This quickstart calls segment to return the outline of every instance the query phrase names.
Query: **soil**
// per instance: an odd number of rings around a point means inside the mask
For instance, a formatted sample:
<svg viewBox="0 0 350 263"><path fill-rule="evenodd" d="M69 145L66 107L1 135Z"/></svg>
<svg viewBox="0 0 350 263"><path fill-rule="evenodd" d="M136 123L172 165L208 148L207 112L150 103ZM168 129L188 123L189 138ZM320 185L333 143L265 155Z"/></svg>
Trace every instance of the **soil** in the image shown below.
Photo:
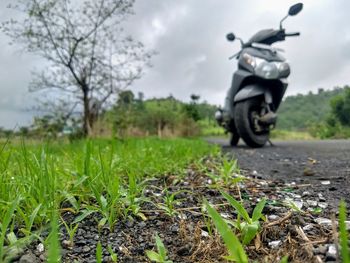
<svg viewBox="0 0 350 263"><path fill-rule="evenodd" d="M339 258L336 243L335 216L339 199L344 198L349 202L349 183L346 177L349 173L350 144L346 141L336 142L276 142L276 146L253 150L243 146L232 148L227 146L226 141L215 140L230 157L237 157L245 180L239 183L228 186L209 178L207 174L218 174L217 169L222 165L220 161L209 158L202 160L202 166L190 165L183 175L162 175L150 183L145 192L150 201L143 204L140 210L146 218L128 216L118 221L113 230L98 227L99 215L92 215L81 222L73 243L69 245L68 236L63 226L61 230L62 262L96 262L96 245L100 241L103 247L103 262L112 262L107 249L109 245L118 256L118 262L150 262L145 255L145 250L155 250L155 235L159 234L168 252L168 258L174 262L226 262L222 257L228 254L219 236L207 225L208 221L202 209L203 199L208 200L227 220L234 220L238 217L235 211L222 196L217 185L237 199L241 199L250 214L256 203L263 198L267 198L268 202L263 211L266 218L258 238L246 249L252 262L279 262L283 256L289 256L289 262L336 262ZM45 262L47 251L42 249L42 244L38 241L27 248L23 254L19 256L15 262ZM176 203L172 216L156 204L164 203L166 192L171 193L182 191L176 195ZM68 212L62 212L62 216L68 223L73 221L76 216Z"/></svg>

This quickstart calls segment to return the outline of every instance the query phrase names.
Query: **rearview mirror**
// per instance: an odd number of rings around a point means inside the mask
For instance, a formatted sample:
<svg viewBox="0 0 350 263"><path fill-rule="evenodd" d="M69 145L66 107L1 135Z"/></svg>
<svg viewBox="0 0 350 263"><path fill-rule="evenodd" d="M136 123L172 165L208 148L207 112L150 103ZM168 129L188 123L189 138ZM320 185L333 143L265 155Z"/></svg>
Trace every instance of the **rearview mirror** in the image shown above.
<svg viewBox="0 0 350 263"><path fill-rule="evenodd" d="M232 42L233 41L234 41L236 37L235 36L233 33L230 33L226 35L227 40Z"/></svg>
<svg viewBox="0 0 350 263"><path fill-rule="evenodd" d="M294 16L298 14L303 8L303 3L298 3L290 7L288 14L291 16Z"/></svg>

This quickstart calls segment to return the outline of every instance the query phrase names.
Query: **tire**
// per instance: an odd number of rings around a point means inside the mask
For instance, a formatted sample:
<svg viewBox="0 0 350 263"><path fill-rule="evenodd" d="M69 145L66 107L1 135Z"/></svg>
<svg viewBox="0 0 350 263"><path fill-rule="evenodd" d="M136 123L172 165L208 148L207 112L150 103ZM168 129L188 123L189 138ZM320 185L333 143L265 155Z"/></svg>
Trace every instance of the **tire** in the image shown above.
<svg viewBox="0 0 350 263"><path fill-rule="evenodd" d="M237 146L237 145L239 141L240 137L235 126L234 122L232 120L230 127L230 146L234 147Z"/></svg>
<svg viewBox="0 0 350 263"><path fill-rule="evenodd" d="M239 135L247 145L253 148L259 148L265 145L269 138L269 131L259 132L255 132L254 127L252 115L253 112L260 112L261 109L262 99L261 97L254 97L256 98L251 98L241 102L238 102L235 107L234 118L236 127Z"/></svg>

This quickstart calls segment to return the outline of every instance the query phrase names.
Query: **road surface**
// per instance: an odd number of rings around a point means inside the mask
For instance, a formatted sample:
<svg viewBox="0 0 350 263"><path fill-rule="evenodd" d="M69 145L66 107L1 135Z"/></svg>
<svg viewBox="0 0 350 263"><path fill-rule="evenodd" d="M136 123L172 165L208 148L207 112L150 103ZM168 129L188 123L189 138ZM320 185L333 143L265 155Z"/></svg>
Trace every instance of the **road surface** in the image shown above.
<svg viewBox="0 0 350 263"><path fill-rule="evenodd" d="M321 193L325 196L334 207L340 200L345 199L350 205L350 140L335 140L313 141L273 141L274 145L273 148L269 145L259 149L251 149L240 143L237 147L229 147L227 139L207 139L211 142L221 145L224 152L237 158L241 168L259 176L265 179L279 179L289 182L294 182L298 184L311 184L309 190Z"/></svg>

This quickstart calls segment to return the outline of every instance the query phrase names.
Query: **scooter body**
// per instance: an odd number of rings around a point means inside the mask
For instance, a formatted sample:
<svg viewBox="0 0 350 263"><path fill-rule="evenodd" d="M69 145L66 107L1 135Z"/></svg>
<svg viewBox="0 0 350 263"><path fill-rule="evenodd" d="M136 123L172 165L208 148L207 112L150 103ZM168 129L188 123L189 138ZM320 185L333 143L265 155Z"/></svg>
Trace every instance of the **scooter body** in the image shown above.
<svg viewBox="0 0 350 263"><path fill-rule="evenodd" d="M237 144L241 137L249 147L263 147L269 139L269 132L275 127L277 119L277 111L282 101L288 85L287 78L290 74L290 66L282 55L281 50L271 46L274 42L284 41L287 36L299 36L301 33L289 33L288 35L282 27L282 22L286 17L281 21L280 29L276 30L270 29L260 31L256 34L246 43L241 40L242 46L242 50L230 58L238 58L238 69L233 75L232 83L225 100L225 105L223 109L219 109L215 116L219 124L225 128L225 130L231 134L230 144L233 146ZM290 8L289 15L294 15L301 11L303 4L297 4ZM226 36L229 41L233 41L236 37L231 33Z"/></svg>

